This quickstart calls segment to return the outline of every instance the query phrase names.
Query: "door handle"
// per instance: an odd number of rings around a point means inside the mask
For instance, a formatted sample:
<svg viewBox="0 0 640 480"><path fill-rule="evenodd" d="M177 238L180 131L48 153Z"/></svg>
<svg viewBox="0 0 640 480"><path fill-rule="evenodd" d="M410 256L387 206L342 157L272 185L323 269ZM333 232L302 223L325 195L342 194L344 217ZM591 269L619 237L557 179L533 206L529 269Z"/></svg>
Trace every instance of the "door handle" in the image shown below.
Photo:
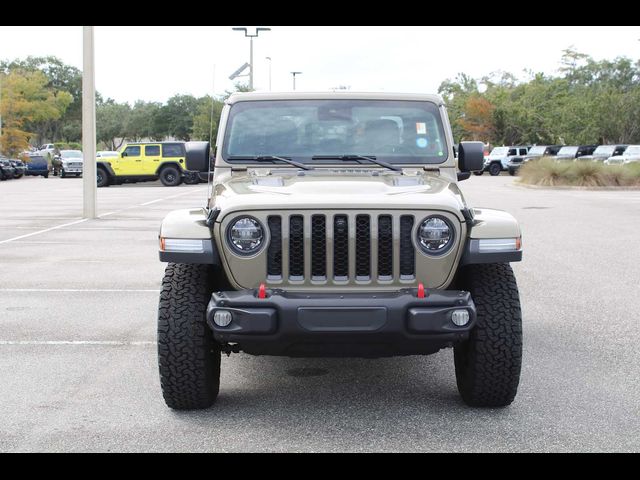
<svg viewBox="0 0 640 480"><path fill-rule="evenodd" d="M140 159L138 160L136 160L136 162L140 162L143 160Z"/></svg>
<svg viewBox="0 0 640 480"><path fill-rule="evenodd" d="M154 159L155 162L159 162L159 159Z"/></svg>

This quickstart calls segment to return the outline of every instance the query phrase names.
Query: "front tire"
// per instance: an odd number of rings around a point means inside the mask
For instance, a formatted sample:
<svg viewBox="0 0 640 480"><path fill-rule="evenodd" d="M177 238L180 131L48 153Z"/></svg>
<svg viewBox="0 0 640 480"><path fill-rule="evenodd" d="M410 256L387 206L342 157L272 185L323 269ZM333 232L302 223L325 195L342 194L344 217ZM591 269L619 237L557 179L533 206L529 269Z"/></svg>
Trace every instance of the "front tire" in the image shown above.
<svg viewBox="0 0 640 480"><path fill-rule="evenodd" d="M497 176L501 173L502 169L501 165L498 163L492 163L489 167L489 172L491 176Z"/></svg>
<svg viewBox="0 0 640 480"><path fill-rule="evenodd" d="M477 324L470 333L469 339L454 347L455 370L458 389L465 403L474 407L503 407L511 404L515 397L519 382L522 359L522 329L521 312L518 289L515 277L509 264L480 264L467 266L461 273L460 288L470 292L477 309Z"/></svg>
<svg viewBox="0 0 640 480"><path fill-rule="evenodd" d="M96 171L97 183L97 187L107 187L109 184L109 178L108 174L104 168L100 167L98 167Z"/></svg>
<svg viewBox="0 0 640 480"><path fill-rule="evenodd" d="M213 287L211 266L194 264L175 264L169 263L165 271L159 303L158 324L158 356L161 388L165 402L171 409L200 409L210 407L216 400L219 390L220 366L221 355L219 346L214 340L212 331L206 324L206 310Z"/></svg>
<svg viewBox="0 0 640 480"><path fill-rule="evenodd" d="M160 179L163 185L171 187L180 185L182 182L182 177L180 172L177 167L170 166L166 166L160 173Z"/></svg>

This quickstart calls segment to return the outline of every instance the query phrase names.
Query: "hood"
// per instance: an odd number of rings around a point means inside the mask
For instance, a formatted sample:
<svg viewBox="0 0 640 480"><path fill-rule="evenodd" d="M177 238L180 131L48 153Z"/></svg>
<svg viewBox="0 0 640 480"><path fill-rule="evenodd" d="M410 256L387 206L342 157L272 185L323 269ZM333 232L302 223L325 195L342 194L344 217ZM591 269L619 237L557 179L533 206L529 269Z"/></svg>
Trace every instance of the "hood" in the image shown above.
<svg viewBox="0 0 640 480"><path fill-rule="evenodd" d="M464 200L456 184L438 176L424 172L405 174L387 171L345 170L318 170L305 172L290 169L277 171L263 172L251 171L234 176L216 185L214 192L214 203L221 208L221 219L228 213L255 210L311 209L370 209L374 210L399 209L425 209L446 210L456 215L463 220L460 210L464 207Z"/></svg>

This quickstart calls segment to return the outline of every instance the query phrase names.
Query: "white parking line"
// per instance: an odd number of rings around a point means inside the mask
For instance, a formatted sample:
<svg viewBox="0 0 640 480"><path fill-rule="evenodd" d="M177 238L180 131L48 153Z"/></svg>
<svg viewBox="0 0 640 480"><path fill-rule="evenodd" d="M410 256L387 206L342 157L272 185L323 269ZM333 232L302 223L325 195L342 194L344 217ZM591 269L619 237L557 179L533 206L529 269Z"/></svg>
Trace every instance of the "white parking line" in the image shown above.
<svg viewBox="0 0 640 480"><path fill-rule="evenodd" d="M15 293L28 292L74 293L129 293L156 293L160 292L160 289L58 289L36 288L0 288L0 292L11 292Z"/></svg>
<svg viewBox="0 0 640 480"><path fill-rule="evenodd" d="M85 222L89 220L87 217L79 220L52 227L27 234L0 241L0 245L22 239L70 226ZM108 216L140 206L144 206L149 204L171 199L182 196L198 192L202 192L206 189L201 188L166 197L142 204L138 204L118 210L105 213L97 216L100 218Z"/></svg>
<svg viewBox="0 0 640 480"><path fill-rule="evenodd" d="M25 238L63 228L69 226L85 222L90 219L85 218L80 220L63 224L42 230L19 236L4 240L0 241L0 245L6 243Z"/></svg>
<svg viewBox="0 0 640 480"><path fill-rule="evenodd" d="M0 345L69 345L73 346L82 345L94 345L117 346L138 346L155 345L157 342L149 341L116 341L80 340L73 341L61 340L39 341L31 340L0 340Z"/></svg>

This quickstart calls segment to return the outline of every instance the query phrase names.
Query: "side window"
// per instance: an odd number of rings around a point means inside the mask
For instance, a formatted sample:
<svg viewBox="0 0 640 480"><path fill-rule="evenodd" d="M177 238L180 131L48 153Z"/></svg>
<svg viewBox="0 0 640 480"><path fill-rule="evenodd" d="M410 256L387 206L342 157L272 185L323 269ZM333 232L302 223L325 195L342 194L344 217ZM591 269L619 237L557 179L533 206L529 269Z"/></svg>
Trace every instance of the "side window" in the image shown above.
<svg viewBox="0 0 640 480"><path fill-rule="evenodd" d="M162 157L181 157L185 156L184 147L180 144L164 144L162 150Z"/></svg>
<svg viewBox="0 0 640 480"><path fill-rule="evenodd" d="M517 154L516 151L516 149L509 149L508 154L508 156L512 156Z"/></svg>
<svg viewBox="0 0 640 480"><path fill-rule="evenodd" d="M140 150L141 152L140 146L129 146L124 150L125 156L132 157L136 157L140 156Z"/></svg>
<svg viewBox="0 0 640 480"><path fill-rule="evenodd" d="M521 148L520 151L520 155L526 155L527 153L527 149L525 148Z"/></svg>
<svg viewBox="0 0 640 480"><path fill-rule="evenodd" d="M160 156L160 146L158 145L149 145L145 146L145 156Z"/></svg>

